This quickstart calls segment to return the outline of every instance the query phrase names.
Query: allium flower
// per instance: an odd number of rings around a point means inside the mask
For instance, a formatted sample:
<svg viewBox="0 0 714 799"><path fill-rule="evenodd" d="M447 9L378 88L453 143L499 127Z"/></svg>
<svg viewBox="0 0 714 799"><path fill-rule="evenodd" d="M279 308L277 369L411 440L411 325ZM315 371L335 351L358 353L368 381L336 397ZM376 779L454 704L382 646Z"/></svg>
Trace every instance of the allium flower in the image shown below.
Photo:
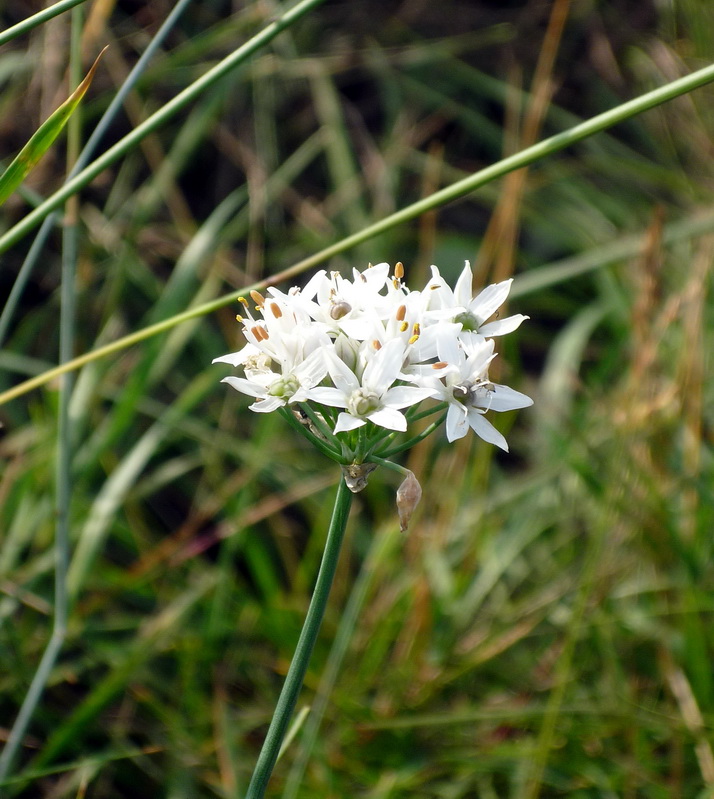
<svg viewBox="0 0 714 799"><path fill-rule="evenodd" d="M394 385L402 368L405 348L404 342L399 339L393 339L377 350L370 341L362 350L371 354L360 378L336 355L334 350L325 350L328 371L336 387L318 387L313 390L312 396L318 403L346 409L339 414L334 433L352 430L364 425L368 421L391 430L402 431L407 430L407 421L401 409L413 405L434 394L434 390L430 388Z"/></svg>
<svg viewBox="0 0 714 799"><path fill-rule="evenodd" d="M247 343L240 351L214 359L242 369L244 376L227 376L224 382L255 399L250 410L266 412L301 403L298 418L317 444L342 463L366 464L375 451L384 452L384 438L406 431L417 404L431 400L422 416L444 411L448 441L459 439L471 430L485 440L507 450L506 440L485 417L486 412L523 408L533 403L526 395L490 381L487 369L495 356L493 338L515 330L528 317L518 314L501 320L489 321L507 298L512 280L494 284L472 297L472 274L468 261L452 291L435 265L423 291L411 291L403 284L404 268L399 262L391 273L386 262L353 273L351 281L334 272L319 271L302 290L294 287L286 293L270 287L266 297L251 291L254 311L244 298L240 320ZM369 425L369 433L359 439L352 432ZM372 449L363 452L366 441Z"/></svg>
<svg viewBox="0 0 714 799"><path fill-rule="evenodd" d="M473 277L469 262L467 260L453 292L441 276L437 267L432 266L432 278L426 289L432 293L432 303L434 307L453 311L453 321L461 324L463 330L476 332L486 337L504 335L518 328L528 317L520 314L515 315L488 323L487 321L506 300L512 283L512 279L488 286L472 299L472 287Z"/></svg>
<svg viewBox="0 0 714 799"><path fill-rule="evenodd" d="M484 416L487 410L501 411L512 410L533 405L531 398L506 386L490 382L488 375L488 366L495 356L493 340L489 340L478 334L464 333L457 346L448 352L440 352L448 358L443 381L433 381L435 393L448 403L446 422L446 435L450 442L465 436L469 428L486 441L508 451L507 441Z"/></svg>
<svg viewBox="0 0 714 799"><path fill-rule="evenodd" d="M250 396L258 398L249 408L257 412L269 412L291 403L307 401L312 398L312 391L326 375L327 370L323 353L319 350L315 350L304 360L291 366L284 362L281 372L277 373L267 369L262 370L255 368L249 371L246 366L246 374L250 374L249 378L227 376L222 381Z"/></svg>

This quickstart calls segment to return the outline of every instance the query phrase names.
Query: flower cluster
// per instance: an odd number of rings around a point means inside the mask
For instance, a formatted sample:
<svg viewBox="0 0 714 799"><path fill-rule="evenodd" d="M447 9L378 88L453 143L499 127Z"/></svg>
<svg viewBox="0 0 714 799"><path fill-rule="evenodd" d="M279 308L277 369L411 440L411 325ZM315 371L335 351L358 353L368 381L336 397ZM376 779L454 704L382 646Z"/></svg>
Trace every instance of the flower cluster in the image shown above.
<svg viewBox="0 0 714 799"><path fill-rule="evenodd" d="M465 436L470 428L483 439L507 451L506 440L483 415L488 411L506 411L532 405L530 397L489 380L488 369L495 355L493 338L514 331L526 317L520 314L489 322L508 296L511 280L489 286L472 297L472 272L467 262L453 290L446 283L436 266L423 291L411 291L403 284L404 266L397 262L392 274L385 262L353 273L352 281L335 272L319 271L302 289L293 288L286 293L270 287L266 296L251 291L254 308L241 297L244 310L239 317L247 343L240 351L214 359L243 369L244 377L228 376L223 381L255 399L250 408L258 413L291 408L316 438L340 442L343 452L370 454L357 446L357 440L381 441L384 436L407 430L408 420L417 415L416 406L430 399L430 410L419 417L445 410L446 434L450 442Z"/></svg>

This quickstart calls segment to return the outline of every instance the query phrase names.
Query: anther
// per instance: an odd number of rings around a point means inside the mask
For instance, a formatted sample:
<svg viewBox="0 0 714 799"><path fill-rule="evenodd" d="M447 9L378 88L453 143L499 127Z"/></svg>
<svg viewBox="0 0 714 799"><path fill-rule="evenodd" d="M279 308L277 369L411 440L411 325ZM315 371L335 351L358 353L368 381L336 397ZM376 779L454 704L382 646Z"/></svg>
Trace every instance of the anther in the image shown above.
<svg viewBox="0 0 714 799"><path fill-rule="evenodd" d="M400 322L404 320L406 315L406 307L404 304L399 307L397 311L396 316L397 321L401 321Z"/></svg>
<svg viewBox="0 0 714 799"><path fill-rule="evenodd" d="M348 303L344 301L338 301L340 302L333 303L330 309L330 317L336 321L344 317L351 312L352 306Z"/></svg>
<svg viewBox="0 0 714 799"><path fill-rule="evenodd" d="M394 274L396 278L400 279L404 277L404 268L403 263L400 261L395 264L394 270Z"/></svg>
<svg viewBox="0 0 714 799"><path fill-rule="evenodd" d="M250 290L250 295L258 307L259 308L263 308L265 300L262 295L258 292L254 290Z"/></svg>
<svg viewBox="0 0 714 799"><path fill-rule="evenodd" d="M404 332L408 329L409 325L408 322L405 321L401 322L401 323L399 328L400 332Z"/></svg>
<svg viewBox="0 0 714 799"><path fill-rule="evenodd" d="M282 316L282 312L278 304L274 302L270 303L270 308L275 318L281 318Z"/></svg>

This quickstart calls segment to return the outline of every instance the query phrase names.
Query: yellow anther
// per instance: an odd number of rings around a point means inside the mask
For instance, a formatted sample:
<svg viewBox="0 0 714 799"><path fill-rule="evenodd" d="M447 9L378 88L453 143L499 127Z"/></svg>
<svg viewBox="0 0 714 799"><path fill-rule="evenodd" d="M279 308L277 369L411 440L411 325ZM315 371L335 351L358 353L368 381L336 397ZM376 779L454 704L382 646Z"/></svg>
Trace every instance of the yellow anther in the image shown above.
<svg viewBox="0 0 714 799"><path fill-rule="evenodd" d="M409 326L408 322L404 321L400 324L399 328L400 332L405 332L408 328Z"/></svg>

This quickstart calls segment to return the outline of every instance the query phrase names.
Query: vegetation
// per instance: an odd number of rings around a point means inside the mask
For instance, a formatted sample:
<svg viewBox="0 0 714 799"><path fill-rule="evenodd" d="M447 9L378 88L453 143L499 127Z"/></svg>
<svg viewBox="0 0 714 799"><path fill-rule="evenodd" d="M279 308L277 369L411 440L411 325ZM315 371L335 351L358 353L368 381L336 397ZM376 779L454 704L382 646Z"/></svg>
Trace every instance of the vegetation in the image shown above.
<svg viewBox="0 0 714 799"><path fill-rule="evenodd" d="M307 280L328 246L330 270L403 261L409 285L423 285L434 262L452 285L468 258L481 285L516 276L507 312L530 314L530 321L501 343L502 381L535 398L534 408L492 417L511 445L507 455L471 436L453 443L433 434L403 458L425 490L407 535L400 533L394 495L400 478L380 468L354 501L336 580L285 751L267 793L285 798L466 799L714 798L714 595L714 382L709 377L714 340L711 266L714 250L713 87L698 89L340 251L335 245L490 164L711 63L714 52L714 6L700 4L446 1L441 3L312 2L273 39L236 59L237 48L277 24L278 3L158 2L80 5L5 42L0 33L0 149L6 166L109 46L67 131L0 211L0 298L8 298L0 328L0 738L8 738L44 653L48 670L0 792L19 798L243 797L300 631L325 541L339 471L274 414L251 414L246 399L218 382L231 370L211 360L240 346L234 296L298 263L289 282ZM47 228L33 265L21 269L42 220L31 211L56 194L115 93L152 40L157 51L140 70L87 165L97 173ZM57 365L165 320L165 328L10 399L7 391ZM0 11L3 28L27 18L29 4L14 1ZM55 581L56 553L69 552L66 597ZM177 104L174 99L221 63L226 71ZM174 7L176 22L156 37Z"/></svg>

